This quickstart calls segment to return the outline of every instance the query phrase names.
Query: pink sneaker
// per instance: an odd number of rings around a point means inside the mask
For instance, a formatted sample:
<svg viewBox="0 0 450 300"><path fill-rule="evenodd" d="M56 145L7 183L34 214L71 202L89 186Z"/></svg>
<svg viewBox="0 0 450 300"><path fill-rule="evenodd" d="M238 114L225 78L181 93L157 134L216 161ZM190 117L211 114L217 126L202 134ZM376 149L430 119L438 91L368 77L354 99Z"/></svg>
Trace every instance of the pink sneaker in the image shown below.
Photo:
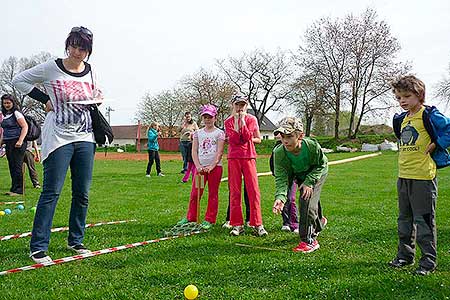
<svg viewBox="0 0 450 300"><path fill-rule="evenodd" d="M321 219L323 229L325 226L326 228L326 226L328 222L327 218L323 216Z"/></svg>
<svg viewBox="0 0 450 300"><path fill-rule="evenodd" d="M300 242L298 246L294 248L293 249L294 252L298 252L309 253L314 251L320 248L320 246L317 240L316 240L311 244L309 244L305 242Z"/></svg>

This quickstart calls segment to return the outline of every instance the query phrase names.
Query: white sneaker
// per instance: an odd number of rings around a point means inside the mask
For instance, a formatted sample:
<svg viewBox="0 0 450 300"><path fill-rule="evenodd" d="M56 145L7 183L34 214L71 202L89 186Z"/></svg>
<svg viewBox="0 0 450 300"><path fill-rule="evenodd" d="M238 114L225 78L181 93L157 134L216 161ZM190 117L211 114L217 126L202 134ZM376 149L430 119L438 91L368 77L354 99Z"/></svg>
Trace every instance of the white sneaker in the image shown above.
<svg viewBox="0 0 450 300"><path fill-rule="evenodd" d="M230 224L230 221L226 221L222 226L222 228L229 229L233 228L232 227Z"/></svg>
<svg viewBox="0 0 450 300"><path fill-rule="evenodd" d="M291 232L291 230L289 226L288 225L284 225L281 227L281 231L290 232Z"/></svg>
<svg viewBox="0 0 450 300"><path fill-rule="evenodd" d="M163 177L166 176L162 173L158 173L157 176Z"/></svg>
<svg viewBox="0 0 450 300"><path fill-rule="evenodd" d="M238 236L242 233L244 233L244 228L241 224L240 226L234 226L232 230L230 231L230 235L237 236Z"/></svg>
<svg viewBox="0 0 450 300"><path fill-rule="evenodd" d="M45 263L50 262L53 260L44 252L46 251L39 250L41 251L36 251L32 253L30 253L29 257L36 263L40 264L41 263Z"/></svg>
<svg viewBox="0 0 450 300"><path fill-rule="evenodd" d="M151 177L150 174L146 174L145 176L149 178Z"/></svg>
<svg viewBox="0 0 450 300"><path fill-rule="evenodd" d="M256 227L255 230L256 235L260 237L265 236L269 235L268 234L266 230L265 230L263 225L260 225Z"/></svg>
<svg viewBox="0 0 450 300"><path fill-rule="evenodd" d="M297 228L293 230L293 233L298 234L299 234L299 229Z"/></svg>

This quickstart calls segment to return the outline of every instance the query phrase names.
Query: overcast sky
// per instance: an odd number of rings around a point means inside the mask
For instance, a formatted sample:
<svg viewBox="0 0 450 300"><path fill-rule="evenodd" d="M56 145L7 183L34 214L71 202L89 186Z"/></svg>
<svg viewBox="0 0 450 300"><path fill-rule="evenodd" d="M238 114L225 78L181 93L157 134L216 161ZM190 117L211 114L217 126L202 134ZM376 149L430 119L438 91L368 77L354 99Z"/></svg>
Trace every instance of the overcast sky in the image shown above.
<svg viewBox="0 0 450 300"><path fill-rule="evenodd" d="M263 48L270 51L278 49L295 50L301 42L301 37L307 27L321 17L342 17L349 13L360 14L368 7L376 10L380 20L384 20L391 26L392 34L399 39L402 48L399 58L412 63L414 73L427 84L427 96L432 97L434 85L447 73L450 60L450 0L411 1L329 0L302 1L296 0L229 0L225 1L203 0L146 1L44 0L29 1L21 0L3 0L1 4L2 12L2 24L0 32L3 42L0 49L0 63L10 56L27 57L45 51L59 57L64 57L64 42L71 27L82 25L92 30L94 34L94 49L90 60L97 72L107 98L116 100L106 103L115 110L111 115L111 123L115 125L132 124L138 103L146 92L157 93L164 89L172 89L183 76L197 72L202 67L211 68L217 59L240 55L258 48Z"/></svg>

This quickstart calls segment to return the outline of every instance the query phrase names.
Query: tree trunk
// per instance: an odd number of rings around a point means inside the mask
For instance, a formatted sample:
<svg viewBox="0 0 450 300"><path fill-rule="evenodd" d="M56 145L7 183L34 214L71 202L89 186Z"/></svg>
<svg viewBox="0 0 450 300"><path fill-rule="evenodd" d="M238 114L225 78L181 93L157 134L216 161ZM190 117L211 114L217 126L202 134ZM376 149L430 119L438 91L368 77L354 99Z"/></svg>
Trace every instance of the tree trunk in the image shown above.
<svg viewBox="0 0 450 300"><path fill-rule="evenodd" d="M340 97L339 92L336 96L337 98L335 103L336 108L335 115L335 134L334 136L337 141L339 138L339 127L340 123L339 119L340 113Z"/></svg>

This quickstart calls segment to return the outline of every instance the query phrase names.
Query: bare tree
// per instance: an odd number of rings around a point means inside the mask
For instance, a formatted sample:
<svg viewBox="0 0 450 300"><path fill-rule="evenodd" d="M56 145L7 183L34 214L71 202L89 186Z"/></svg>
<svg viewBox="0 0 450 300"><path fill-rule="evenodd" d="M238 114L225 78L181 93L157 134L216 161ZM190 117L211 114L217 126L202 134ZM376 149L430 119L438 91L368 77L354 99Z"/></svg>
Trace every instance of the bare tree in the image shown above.
<svg viewBox="0 0 450 300"><path fill-rule="evenodd" d="M325 100L324 102L325 92L325 87L320 81L320 77L314 74L300 76L293 85L293 92L289 96L288 103L296 108L297 113L302 116L305 122L305 126L304 131L306 136L310 136L313 122L316 116L325 114L327 108Z"/></svg>
<svg viewBox="0 0 450 300"><path fill-rule="evenodd" d="M290 58L283 51L279 50L274 54L261 50L256 50L252 52L243 54L241 57L235 58L230 57L228 60L218 60L217 63L221 70L236 87L239 92L245 94L249 97L249 105L254 111L260 126L264 117L269 110L279 110L285 103L283 102L292 91L291 79L292 71L290 65Z"/></svg>
<svg viewBox="0 0 450 300"><path fill-rule="evenodd" d="M340 113L348 104L350 112L349 126L347 130L347 137L355 137L364 118L369 115L380 113L391 108L394 104L388 93L390 89L389 82L393 77L406 73L410 68L407 63L396 62L396 54L401 50L397 39L392 36L389 26L383 21L378 21L376 11L368 9L359 16L348 15L343 19L336 19L332 20L328 18L321 19L308 28L304 36L304 46L299 46L299 52L295 57L297 63L305 73L314 73L319 75L324 87L324 99L333 110L335 115L334 133L335 139L339 138L340 118Z"/></svg>
<svg viewBox="0 0 450 300"><path fill-rule="evenodd" d="M439 101L444 104L448 107L450 104L450 77L445 77L437 84L436 89L436 96L440 98L443 98ZM449 66L447 75L450 76L450 66Z"/></svg>
<svg viewBox="0 0 450 300"><path fill-rule="evenodd" d="M45 117L45 113L43 105L37 104L36 101L21 93L12 85L12 78L19 73L34 66L47 61L52 58L51 54L46 52L42 52L27 58L22 58L10 57L3 62L0 68L0 88L3 93L11 94L17 99L19 106L24 113L31 115L36 118L38 122L42 123Z"/></svg>
<svg viewBox="0 0 450 300"><path fill-rule="evenodd" d="M167 135L170 137L176 136L175 126L181 122L184 111L183 103L179 99L179 95L177 90L166 90L154 95L147 93L138 106L137 119L141 120L145 124L149 124L154 121L159 123L167 128Z"/></svg>
<svg viewBox="0 0 450 300"><path fill-rule="evenodd" d="M389 82L394 77L406 73L409 69L409 64L395 62L395 58L400 49L399 41L391 35L389 26L383 21L377 21L377 15L375 11L371 9L367 9L361 16L348 15L343 23L343 29L346 39L347 49L349 49L349 59L346 68L349 75L348 87L349 91L350 117L350 122L348 130L348 138L355 138L364 117L368 114L387 110L391 108L394 104L390 95L390 87Z"/></svg>
<svg viewBox="0 0 450 300"><path fill-rule="evenodd" d="M322 18L307 29L304 35L304 45L299 47L299 51L295 56L297 64L303 69L305 73L311 73L318 74L324 83L327 93L324 94L324 99L335 113L334 137L339 139L339 115L341 108L342 99L344 96L344 85L348 78L348 74L345 69L349 59L348 49L346 48L345 39L342 28L342 23L338 20L332 20L329 18Z"/></svg>
<svg viewBox="0 0 450 300"><path fill-rule="evenodd" d="M220 75L207 70L201 69L200 71L192 75L185 77L181 82L183 86L179 88L183 90L183 102L185 103L185 107L191 107L192 111L197 110L202 104L214 104L218 109L218 113L217 122L219 126L222 126L224 120L229 114L230 99L235 92L235 87L229 80Z"/></svg>

